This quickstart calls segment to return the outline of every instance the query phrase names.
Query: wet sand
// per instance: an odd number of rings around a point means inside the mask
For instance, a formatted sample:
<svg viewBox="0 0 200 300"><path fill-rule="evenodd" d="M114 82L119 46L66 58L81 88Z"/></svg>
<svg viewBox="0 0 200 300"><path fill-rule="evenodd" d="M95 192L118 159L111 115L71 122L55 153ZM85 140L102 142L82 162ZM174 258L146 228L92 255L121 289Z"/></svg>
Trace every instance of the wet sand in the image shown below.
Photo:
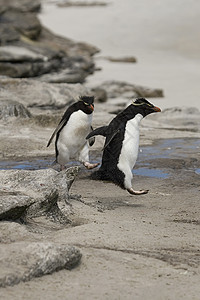
<svg viewBox="0 0 200 300"><path fill-rule="evenodd" d="M143 170L142 176L135 173L132 186L136 189L149 189L149 194L140 196L133 196L111 183L107 182L93 181L88 177L91 171L87 171L82 167L70 191L72 197L70 201L73 208L74 214L70 216L73 226L57 230L49 223L42 227L37 222L32 224L30 229L36 228L37 240L42 240L75 245L80 248L83 257L80 265L71 271L64 270L11 287L1 289L1 296L7 299L59 299L167 299L198 299L200 290L199 283L200 274L199 235L199 227L200 223L199 214L200 205L199 198L200 187L199 182L200 159L199 148L199 139L193 138L180 138L174 139L155 140L152 145L141 146L139 157L134 172ZM52 162L52 156L40 161L44 163ZM99 151L90 154L96 160L99 156ZM34 158L28 158L29 164L33 166ZM151 176L145 170L151 170ZM19 159L23 161L23 157Z"/></svg>

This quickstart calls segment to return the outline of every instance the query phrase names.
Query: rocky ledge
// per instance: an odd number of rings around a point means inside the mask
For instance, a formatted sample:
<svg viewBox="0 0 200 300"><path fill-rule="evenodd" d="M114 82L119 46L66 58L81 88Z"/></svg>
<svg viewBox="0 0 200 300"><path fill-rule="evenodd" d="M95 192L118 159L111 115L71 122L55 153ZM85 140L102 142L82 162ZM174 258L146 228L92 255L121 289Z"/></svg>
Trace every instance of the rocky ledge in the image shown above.
<svg viewBox="0 0 200 300"><path fill-rule="evenodd" d="M73 181L78 171L78 167L74 167L62 172L58 172L52 169L31 171L17 170L13 172L13 170L1 171L0 174L1 190L0 195L0 222L1 231L0 238L1 260L0 287L17 284L22 281L28 281L35 277L42 276L63 269L70 269L76 266L80 262L81 254L77 248L64 243L60 244L51 242L38 242L36 234L50 222L49 227L57 230L67 226L70 222L69 216L72 214L72 209L67 199L69 199L69 190Z"/></svg>
<svg viewBox="0 0 200 300"><path fill-rule="evenodd" d="M36 78L43 81L50 82L64 82L71 83L84 82L86 77L94 72L95 66L93 59L93 55L99 51L96 47L85 43L77 42L56 35L41 25L39 20L37 14L41 8L40 0L35 1L25 0L21 1L17 0L11 1L0 0L0 75L5 75L10 77L19 78L25 77L30 78Z"/></svg>

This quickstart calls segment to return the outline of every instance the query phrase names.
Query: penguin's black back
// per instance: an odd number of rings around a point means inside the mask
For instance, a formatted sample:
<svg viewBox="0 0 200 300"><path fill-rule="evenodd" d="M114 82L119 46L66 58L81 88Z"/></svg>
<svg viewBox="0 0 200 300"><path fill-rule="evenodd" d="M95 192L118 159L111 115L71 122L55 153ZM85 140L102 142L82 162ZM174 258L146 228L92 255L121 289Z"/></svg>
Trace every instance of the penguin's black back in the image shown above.
<svg viewBox="0 0 200 300"><path fill-rule="evenodd" d="M102 135L106 137L101 167L97 171L93 173L91 177L94 179L105 180L109 180L120 186L121 188L125 189L124 183L125 175L117 166L119 162L120 155L122 150L123 143L125 136L126 125L128 121L134 118L138 114L144 117L152 113L161 111L160 109L149 102L144 98L139 98L130 105L113 119L108 126L104 126L96 129L93 132L89 134L87 138L89 138L95 135Z"/></svg>
<svg viewBox="0 0 200 300"><path fill-rule="evenodd" d="M67 123L70 117L73 113L79 111L77 110L81 110L86 114L90 114L93 112L94 106L94 97L92 96L81 96L79 101L69 106L62 117L57 127L53 133L47 145L47 147L50 145L55 135L56 135L55 147L56 155L56 160L57 162L58 151L57 147L57 143L60 133L63 128Z"/></svg>
<svg viewBox="0 0 200 300"><path fill-rule="evenodd" d="M106 180L111 181L118 185L125 190L124 184L124 180L125 176L123 172L118 169L117 166L123 143L125 132L127 121L135 117L129 106L126 109L115 117L108 126L106 132L106 136L105 145L108 145L104 149L102 158L102 162L101 166L98 170L91 174L91 179L102 180ZM111 140L113 133L117 131L117 133ZM111 139L109 143L108 142Z"/></svg>
<svg viewBox="0 0 200 300"><path fill-rule="evenodd" d="M124 188L124 180L125 176L124 173L117 168L117 165L119 161L119 157L121 152L122 145L124 138L125 126L124 129L120 131L121 132L117 134L117 136L112 139L112 140L104 150L102 158L102 162L101 167L97 171L92 174L92 178L95 179L106 180L114 182L122 188Z"/></svg>

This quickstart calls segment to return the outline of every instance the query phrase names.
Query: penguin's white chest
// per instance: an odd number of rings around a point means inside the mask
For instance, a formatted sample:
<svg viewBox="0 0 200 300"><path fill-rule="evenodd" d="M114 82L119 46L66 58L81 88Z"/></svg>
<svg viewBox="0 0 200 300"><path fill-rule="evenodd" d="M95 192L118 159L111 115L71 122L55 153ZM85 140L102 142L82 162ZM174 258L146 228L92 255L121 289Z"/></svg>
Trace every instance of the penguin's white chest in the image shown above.
<svg viewBox="0 0 200 300"><path fill-rule="evenodd" d="M57 143L58 150L62 152L67 150L69 155L76 155L77 152L80 151L86 142L86 139L85 139L87 135L90 131L92 119L92 114L87 114L80 110L78 110L71 115L66 125L64 126L60 132L59 137Z"/></svg>
<svg viewBox="0 0 200 300"><path fill-rule="evenodd" d="M118 167L121 170L125 173L127 168L129 170L133 168L137 159L139 146L139 124L143 117L141 114L137 114L134 118L128 121L125 128L125 133L121 151L119 158Z"/></svg>

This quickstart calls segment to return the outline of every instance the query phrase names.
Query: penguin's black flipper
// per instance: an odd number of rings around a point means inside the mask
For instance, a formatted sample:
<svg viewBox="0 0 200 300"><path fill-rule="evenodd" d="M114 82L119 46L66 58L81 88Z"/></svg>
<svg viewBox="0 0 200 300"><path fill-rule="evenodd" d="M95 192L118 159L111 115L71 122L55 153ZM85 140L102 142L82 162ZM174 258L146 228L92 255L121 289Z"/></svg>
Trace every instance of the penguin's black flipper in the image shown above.
<svg viewBox="0 0 200 300"><path fill-rule="evenodd" d="M120 132L120 129L119 129L113 133L108 139L105 144L102 150L103 152L105 149L116 135Z"/></svg>
<svg viewBox="0 0 200 300"><path fill-rule="evenodd" d="M95 137L91 137L90 139L89 137L89 145L92 146L95 142ZM91 133L93 131L93 127L91 125Z"/></svg>
<svg viewBox="0 0 200 300"><path fill-rule="evenodd" d="M51 143L54 137L63 126L66 122L66 120L65 119L61 120L61 121L53 133L47 145L48 148Z"/></svg>
<svg viewBox="0 0 200 300"><path fill-rule="evenodd" d="M108 126L103 126L98 128L97 128L91 132L87 135L86 139L90 139L92 137L96 135L101 135L105 137L107 136L107 131L106 133Z"/></svg>

